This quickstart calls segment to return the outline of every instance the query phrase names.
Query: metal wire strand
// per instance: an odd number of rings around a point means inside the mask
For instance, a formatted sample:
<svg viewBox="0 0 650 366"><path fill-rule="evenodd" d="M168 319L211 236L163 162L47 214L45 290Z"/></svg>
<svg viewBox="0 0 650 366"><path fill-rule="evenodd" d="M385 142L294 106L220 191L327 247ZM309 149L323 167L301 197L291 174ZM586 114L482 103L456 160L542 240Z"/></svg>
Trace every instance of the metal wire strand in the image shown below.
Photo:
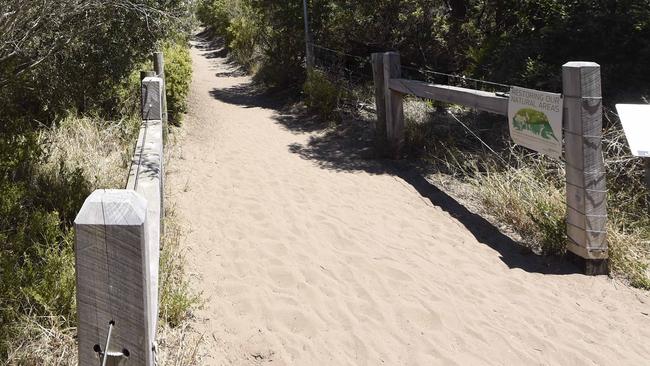
<svg viewBox="0 0 650 366"><path fill-rule="evenodd" d="M431 75L436 76L447 77L448 79L453 78L468 82L474 82L483 84L488 85L497 86L497 87L510 89L513 86L496 82L478 79L473 78L461 75L439 72L431 70L419 68L412 66L402 66L402 70L403 69L419 72L418 73Z"/></svg>
<svg viewBox="0 0 650 366"><path fill-rule="evenodd" d="M364 63L369 63L367 64L371 64L370 57L365 57L354 55L349 54L342 51L333 49L314 43L309 43L312 47L338 54L339 55L349 57L355 59Z"/></svg>

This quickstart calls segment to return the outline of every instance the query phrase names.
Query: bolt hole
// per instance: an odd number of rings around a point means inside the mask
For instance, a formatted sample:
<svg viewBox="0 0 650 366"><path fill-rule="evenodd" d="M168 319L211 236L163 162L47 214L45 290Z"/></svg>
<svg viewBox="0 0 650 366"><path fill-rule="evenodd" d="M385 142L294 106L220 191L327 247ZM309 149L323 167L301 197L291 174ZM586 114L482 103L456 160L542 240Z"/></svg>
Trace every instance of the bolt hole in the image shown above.
<svg viewBox="0 0 650 366"><path fill-rule="evenodd" d="M130 353L128 349L123 349L122 352L123 355L128 358L130 355Z"/></svg>
<svg viewBox="0 0 650 366"><path fill-rule="evenodd" d="M113 325L114 326L115 325L115 321L114 320L110 320L112 321L109 321L109 325Z"/></svg>
<svg viewBox="0 0 650 366"><path fill-rule="evenodd" d="M95 344L93 347L94 352L99 353L101 353L102 349L101 351L101 346L99 344Z"/></svg>

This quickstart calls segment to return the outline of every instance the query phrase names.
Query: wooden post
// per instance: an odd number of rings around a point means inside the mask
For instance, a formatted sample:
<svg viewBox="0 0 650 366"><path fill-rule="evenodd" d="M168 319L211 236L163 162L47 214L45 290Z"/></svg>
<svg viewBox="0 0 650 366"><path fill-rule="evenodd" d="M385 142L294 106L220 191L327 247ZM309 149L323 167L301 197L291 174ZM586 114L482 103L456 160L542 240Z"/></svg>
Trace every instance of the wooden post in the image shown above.
<svg viewBox="0 0 650 366"><path fill-rule="evenodd" d="M153 324L157 315L150 312L151 279L146 248L149 240L145 229L147 204L146 200L134 191L122 190L97 190L88 197L75 220L75 238L78 326L78 352L80 365L100 365L100 352L109 354L107 364L116 366L125 354L129 359L128 364L154 366ZM113 322L109 346L106 348L110 322Z"/></svg>
<svg viewBox="0 0 650 366"><path fill-rule="evenodd" d="M602 148L602 102L600 68L598 64L590 62L569 62L563 66L564 122L565 135L567 216L568 251L576 256L585 266L585 272L590 275L608 274L608 250L606 238L607 208L606 178Z"/></svg>
<svg viewBox="0 0 650 366"><path fill-rule="evenodd" d="M390 158L399 159L404 142L404 132L403 94L390 89L390 79L397 79L401 77L401 65L399 53L393 52L388 52L383 55L384 79L384 86L386 113L385 112L386 124L386 132L388 143L388 153Z"/></svg>
<svg viewBox="0 0 650 366"><path fill-rule="evenodd" d="M384 53L372 53L372 59L373 75L375 90L375 95L377 119L375 126L375 142L377 155L383 157L387 155L386 115L386 94L385 90L386 84L384 81Z"/></svg>
<svg viewBox="0 0 650 366"><path fill-rule="evenodd" d="M155 52L153 56L154 69L156 76L162 79L162 110L163 112L162 119L165 124L168 122L167 97L166 99L166 83L164 61L164 57L162 52Z"/></svg>
<svg viewBox="0 0 650 366"><path fill-rule="evenodd" d="M141 102L142 120L163 120L163 104L162 97L164 92L162 79L157 77L147 77L141 81Z"/></svg>

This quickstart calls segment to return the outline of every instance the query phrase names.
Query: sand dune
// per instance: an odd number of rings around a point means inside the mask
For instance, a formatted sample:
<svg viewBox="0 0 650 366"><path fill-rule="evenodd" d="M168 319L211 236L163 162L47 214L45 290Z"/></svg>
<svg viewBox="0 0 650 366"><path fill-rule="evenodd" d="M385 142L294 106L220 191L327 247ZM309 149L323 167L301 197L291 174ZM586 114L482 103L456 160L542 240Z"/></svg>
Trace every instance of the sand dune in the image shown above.
<svg viewBox="0 0 650 366"><path fill-rule="evenodd" d="M186 244L194 286L205 294L206 306L198 313L197 327L204 332L210 356L204 362L209 365L650 365L650 296L604 277L588 277L577 274L548 274L504 257L502 252L473 233L445 207L436 206L405 178L395 174L375 174L372 169L354 169L341 164L324 165L295 152L323 132L300 132L281 123L278 113L246 93L250 79L237 75L216 50L194 48L192 53L195 71L181 152L169 164L172 197L187 230Z"/></svg>

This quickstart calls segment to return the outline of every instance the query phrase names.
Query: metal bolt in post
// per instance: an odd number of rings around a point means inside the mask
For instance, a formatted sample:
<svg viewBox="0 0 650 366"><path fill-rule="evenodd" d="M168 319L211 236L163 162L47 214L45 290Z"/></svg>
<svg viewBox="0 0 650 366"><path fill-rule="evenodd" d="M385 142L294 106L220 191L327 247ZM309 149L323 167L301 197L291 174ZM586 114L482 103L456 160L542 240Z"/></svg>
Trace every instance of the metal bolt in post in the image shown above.
<svg viewBox="0 0 650 366"><path fill-rule="evenodd" d="M100 356L101 366L115 366L120 364L124 360L128 358L130 354L128 350L124 349L120 352L110 352L109 349L111 340L112 332L115 322L110 320L109 327L104 350L99 345L95 345L94 350ZM108 359L112 359L110 363L108 363Z"/></svg>

